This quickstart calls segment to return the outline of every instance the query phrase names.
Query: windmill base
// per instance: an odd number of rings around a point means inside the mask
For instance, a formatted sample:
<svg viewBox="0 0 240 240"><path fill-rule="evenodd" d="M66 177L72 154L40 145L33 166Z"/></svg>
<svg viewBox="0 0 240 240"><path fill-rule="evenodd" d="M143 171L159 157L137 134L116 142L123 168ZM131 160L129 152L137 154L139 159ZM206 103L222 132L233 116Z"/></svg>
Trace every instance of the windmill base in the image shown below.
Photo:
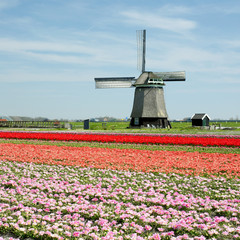
<svg viewBox="0 0 240 240"><path fill-rule="evenodd" d="M171 125L167 118L147 118L142 117L138 118L132 118L130 122L130 126L131 128L140 127L144 127L161 128L166 128L170 127L171 129Z"/></svg>

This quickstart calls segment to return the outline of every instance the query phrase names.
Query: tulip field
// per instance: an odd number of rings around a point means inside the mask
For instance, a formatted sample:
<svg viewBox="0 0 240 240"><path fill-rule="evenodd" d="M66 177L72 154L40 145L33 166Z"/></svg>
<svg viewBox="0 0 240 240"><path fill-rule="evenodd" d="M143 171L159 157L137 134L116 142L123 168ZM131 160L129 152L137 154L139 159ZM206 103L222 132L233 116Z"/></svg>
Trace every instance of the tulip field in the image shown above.
<svg viewBox="0 0 240 240"><path fill-rule="evenodd" d="M20 132L0 131L0 240L4 239L5 234L11 234L10 239L42 239L46 240L75 239L91 239L95 240L120 239L174 239L200 239L240 239L240 136L208 135L140 134L131 134L59 132Z"/></svg>

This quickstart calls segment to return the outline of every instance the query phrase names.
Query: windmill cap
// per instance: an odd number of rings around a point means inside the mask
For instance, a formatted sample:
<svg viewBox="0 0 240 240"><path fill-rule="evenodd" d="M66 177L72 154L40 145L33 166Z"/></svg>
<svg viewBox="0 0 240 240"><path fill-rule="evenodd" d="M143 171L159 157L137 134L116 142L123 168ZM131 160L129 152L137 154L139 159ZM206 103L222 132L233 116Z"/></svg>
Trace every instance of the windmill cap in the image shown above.
<svg viewBox="0 0 240 240"><path fill-rule="evenodd" d="M150 72L143 72L139 77L134 84L135 85L151 84L155 84L153 83L160 85L158 84L163 85L164 85L163 80L161 76L160 77L155 74L156 73Z"/></svg>
<svg viewBox="0 0 240 240"><path fill-rule="evenodd" d="M180 71L176 72L144 72L141 74L133 85L136 86L140 85L153 84L160 85L164 85L164 81L185 81L185 71Z"/></svg>

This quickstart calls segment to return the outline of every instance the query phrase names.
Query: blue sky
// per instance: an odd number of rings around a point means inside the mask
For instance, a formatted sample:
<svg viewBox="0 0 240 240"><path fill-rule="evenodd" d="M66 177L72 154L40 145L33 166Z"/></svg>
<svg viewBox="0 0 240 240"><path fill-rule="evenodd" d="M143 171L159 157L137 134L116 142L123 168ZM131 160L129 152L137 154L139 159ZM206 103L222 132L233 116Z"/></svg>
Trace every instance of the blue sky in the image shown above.
<svg viewBox="0 0 240 240"><path fill-rule="evenodd" d="M136 30L147 29L146 71L186 71L186 82L168 82L164 89L167 111L170 119L181 119L185 117L190 117L195 113L206 113L212 118L228 119L233 118L240 118L240 33L239 29L240 15L240 0L234 0L174 0L170 1L156 0L83 0L0 0L0 115L58 118L81 119L104 116L111 116L121 118L129 117L131 113L134 95L134 88L110 89L95 89L94 77L107 77L130 76L137 77L140 73L137 67L137 53Z"/></svg>

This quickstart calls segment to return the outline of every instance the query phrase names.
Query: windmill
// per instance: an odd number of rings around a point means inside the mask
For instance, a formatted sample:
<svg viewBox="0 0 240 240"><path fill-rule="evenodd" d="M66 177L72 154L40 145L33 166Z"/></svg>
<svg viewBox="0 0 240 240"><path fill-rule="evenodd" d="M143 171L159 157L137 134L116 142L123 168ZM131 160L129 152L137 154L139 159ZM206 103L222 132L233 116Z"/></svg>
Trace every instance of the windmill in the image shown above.
<svg viewBox="0 0 240 240"><path fill-rule="evenodd" d="M135 92L130 124L131 127L139 127L143 126L146 127L151 126L149 127L165 128L171 126L169 122L165 104L163 87L165 84L165 82L172 81L185 81L185 71L169 72L157 72L145 71L146 40L146 30L137 31L138 49L138 64L141 68L141 73L138 78L132 77L123 77L101 78L95 78L95 88L124 88L135 87Z"/></svg>

